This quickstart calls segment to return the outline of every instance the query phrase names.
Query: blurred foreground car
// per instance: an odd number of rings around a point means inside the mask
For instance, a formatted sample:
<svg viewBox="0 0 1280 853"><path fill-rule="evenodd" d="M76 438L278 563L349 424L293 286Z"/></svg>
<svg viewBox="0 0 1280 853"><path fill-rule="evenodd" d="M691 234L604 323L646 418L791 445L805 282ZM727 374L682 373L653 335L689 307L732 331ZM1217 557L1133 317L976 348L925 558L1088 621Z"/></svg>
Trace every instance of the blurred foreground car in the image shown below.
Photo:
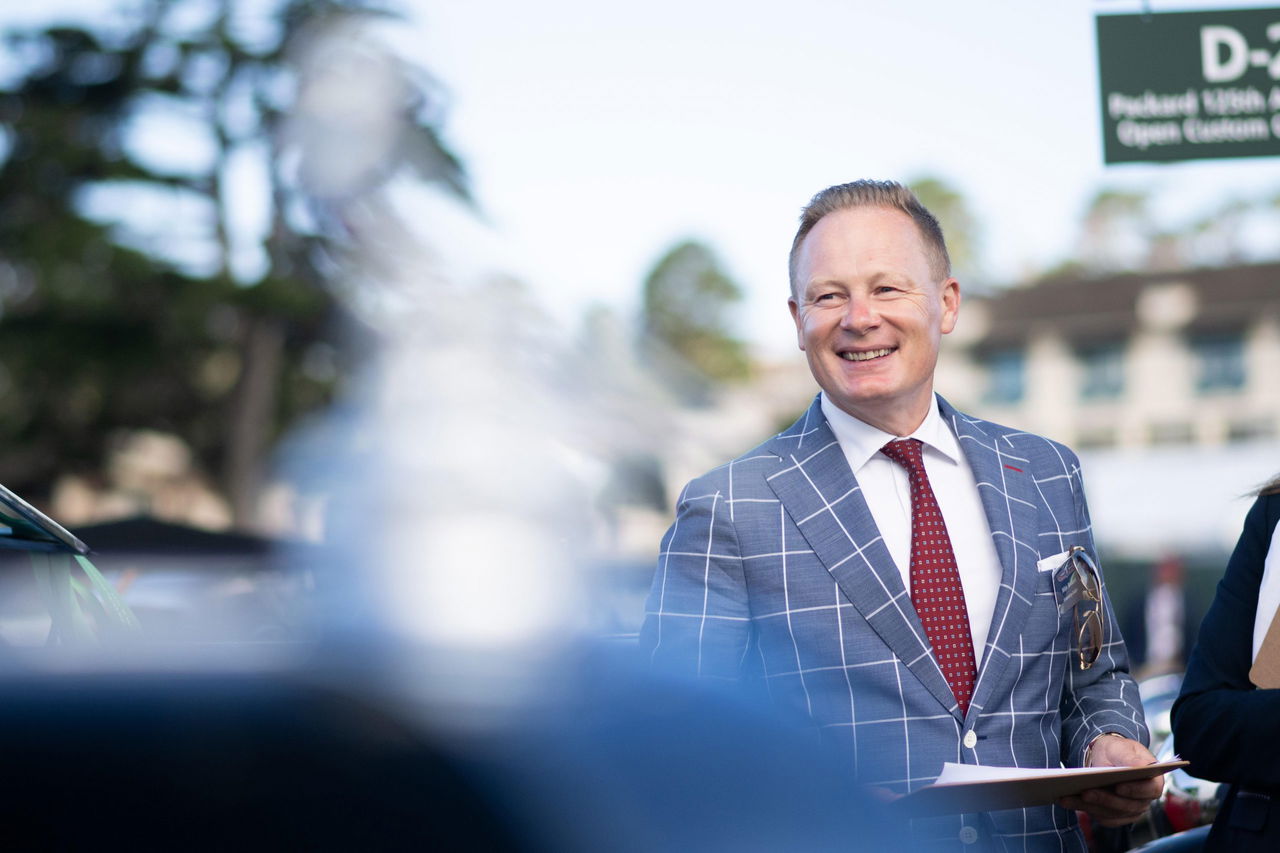
<svg viewBox="0 0 1280 853"><path fill-rule="evenodd" d="M0 666L0 750L7 770L0 784L0 841L5 849L38 850L315 850L396 850L663 853L667 851L876 851L887 849L894 829L827 764L803 732L786 732L727 697L627 676L627 666L603 662L564 673L585 685L502 721L465 728L439 724L387 678L397 670L383 650L333 650L332 664L237 667L149 671L32 671Z"/></svg>
<svg viewBox="0 0 1280 853"><path fill-rule="evenodd" d="M540 665L546 682L539 694L509 708L468 707L462 698L446 709L423 687L457 675L424 667L422 649L369 626L362 638L304 634L235 636L235 627L258 624L260 616L210 620L202 609L247 600L225 595L218 580L186 580L169 565L147 591L145 570L124 597L85 556L86 544L7 492L0 492L0 547L35 555L30 566L16 566L44 613L0 623L37 643L0 645L0 750L6 768L0 785L0 849L37 850L400 850L658 853L665 851L883 850L894 832L803 732L785 730L743 697L705 686L655 680L636 671L628 649L578 647ZM462 670L510 672L513 663L476 657L449 662ZM178 630L184 619L204 623L194 639ZM232 632L225 640L207 633L209 624Z"/></svg>

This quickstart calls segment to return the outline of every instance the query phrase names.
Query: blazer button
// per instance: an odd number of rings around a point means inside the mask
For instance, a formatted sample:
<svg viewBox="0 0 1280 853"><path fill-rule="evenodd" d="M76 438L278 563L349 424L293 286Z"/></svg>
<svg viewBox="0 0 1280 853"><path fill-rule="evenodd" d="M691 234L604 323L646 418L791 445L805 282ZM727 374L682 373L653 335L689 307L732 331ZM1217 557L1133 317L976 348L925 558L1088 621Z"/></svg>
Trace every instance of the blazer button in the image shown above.
<svg viewBox="0 0 1280 853"><path fill-rule="evenodd" d="M965 748L973 749L977 742L977 737L975 731L971 730L964 735L962 743Z"/></svg>
<svg viewBox="0 0 1280 853"><path fill-rule="evenodd" d="M959 835L959 839L963 844L968 845L975 843L978 839L978 832L973 826L964 826Z"/></svg>

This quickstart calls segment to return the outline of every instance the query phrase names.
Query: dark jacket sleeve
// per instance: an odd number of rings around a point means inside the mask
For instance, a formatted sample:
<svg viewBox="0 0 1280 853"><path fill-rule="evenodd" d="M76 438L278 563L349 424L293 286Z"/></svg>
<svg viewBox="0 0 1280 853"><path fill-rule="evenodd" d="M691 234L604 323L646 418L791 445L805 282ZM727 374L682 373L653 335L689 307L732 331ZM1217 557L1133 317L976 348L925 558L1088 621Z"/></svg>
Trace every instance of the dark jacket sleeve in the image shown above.
<svg viewBox="0 0 1280 853"><path fill-rule="evenodd" d="M1249 679L1252 657L1253 626L1264 563L1280 514L1280 494L1259 498L1248 514L1241 535L1199 633L1198 642L1191 655L1180 695L1172 709L1172 725L1176 750L1191 762L1190 773L1201 778L1269 789L1280 786L1280 690L1255 690Z"/></svg>

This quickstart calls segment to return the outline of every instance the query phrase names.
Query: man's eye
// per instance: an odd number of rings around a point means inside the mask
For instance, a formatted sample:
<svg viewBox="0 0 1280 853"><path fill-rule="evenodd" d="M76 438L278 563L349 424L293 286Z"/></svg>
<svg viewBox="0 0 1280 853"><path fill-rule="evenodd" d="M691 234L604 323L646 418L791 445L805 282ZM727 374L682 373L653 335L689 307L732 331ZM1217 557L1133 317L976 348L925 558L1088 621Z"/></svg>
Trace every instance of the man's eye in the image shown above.
<svg viewBox="0 0 1280 853"><path fill-rule="evenodd" d="M814 302L833 301L838 297L838 294L834 293L823 293L814 298Z"/></svg>

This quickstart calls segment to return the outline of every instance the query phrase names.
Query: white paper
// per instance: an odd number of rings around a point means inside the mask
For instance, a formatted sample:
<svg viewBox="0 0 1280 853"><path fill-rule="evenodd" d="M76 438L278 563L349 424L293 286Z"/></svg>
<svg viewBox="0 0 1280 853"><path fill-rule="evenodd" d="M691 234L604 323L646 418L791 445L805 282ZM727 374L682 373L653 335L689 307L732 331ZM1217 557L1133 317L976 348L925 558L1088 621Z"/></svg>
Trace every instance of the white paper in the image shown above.
<svg viewBox="0 0 1280 853"><path fill-rule="evenodd" d="M961 764L946 762L934 785L995 781L1008 781L1097 772L1099 770L1120 768L1091 767L1083 768L1027 768Z"/></svg>

